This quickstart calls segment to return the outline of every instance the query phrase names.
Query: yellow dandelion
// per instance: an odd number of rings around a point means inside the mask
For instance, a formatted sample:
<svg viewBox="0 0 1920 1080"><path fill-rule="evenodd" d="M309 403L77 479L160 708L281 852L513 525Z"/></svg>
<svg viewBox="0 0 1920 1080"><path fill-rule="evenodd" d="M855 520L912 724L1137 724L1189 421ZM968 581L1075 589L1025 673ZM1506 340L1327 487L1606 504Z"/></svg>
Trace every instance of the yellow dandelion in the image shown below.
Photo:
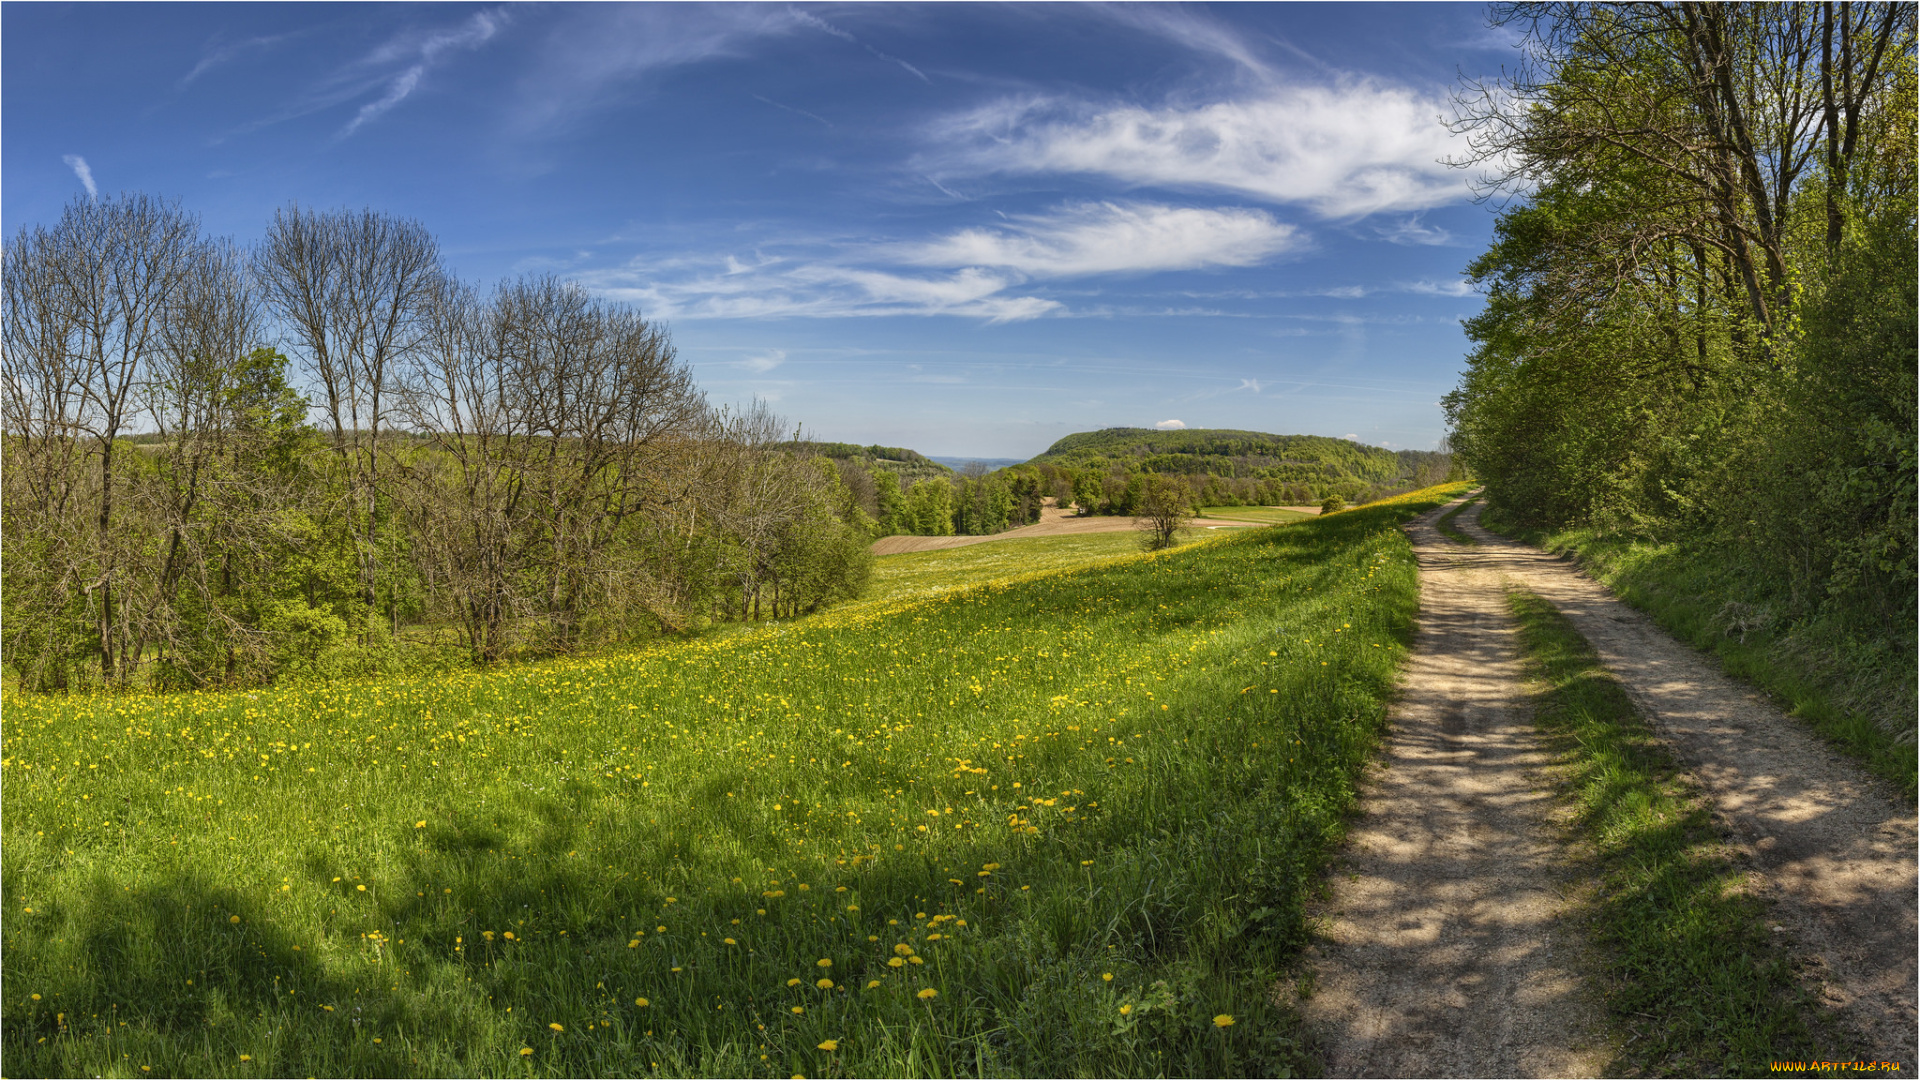
<svg viewBox="0 0 1920 1080"><path fill-rule="evenodd" d="M427 823L424 819L416 822L414 828L419 829L426 827Z"/></svg>
<svg viewBox="0 0 1920 1080"><path fill-rule="evenodd" d="M1107 972L1102 974L1103 981L1110 982L1115 978L1111 972Z"/></svg>
<svg viewBox="0 0 1920 1080"><path fill-rule="evenodd" d="M837 1051L838 1047L838 1042L834 1039L827 1039L818 1044L817 1048L823 1050L831 1052Z"/></svg>
<svg viewBox="0 0 1920 1080"><path fill-rule="evenodd" d="M787 981L786 985L790 987L800 986L801 980L797 978L792 978Z"/></svg>
<svg viewBox="0 0 1920 1080"><path fill-rule="evenodd" d="M878 987L881 985L879 980L871 980L866 986L867 989L873 989Z"/></svg>
<svg viewBox="0 0 1920 1080"><path fill-rule="evenodd" d="M648 999L644 997L639 997L634 1000L635 1007L646 1008L650 1003Z"/></svg>
<svg viewBox="0 0 1920 1080"><path fill-rule="evenodd" d="M559 1023L555 1022L548 1025L549 1029L555 1032L564 1032L564 1027Z"/></svg>
<svg viewBox="0 0 1920 1080"><path fill-rule="evenodd" d="M831 959L827 958L823 958L816 962L816 967L827 968L831 967L833 963Z"/></svg>
<svg viewBox="0 0 1920 1080"><path fill-rule="evenodd" d="M522 1047L519 1052L520 1056L525 1057L531 1056L534 1052L532 1048L528 1047Z"/></svg>
<svg viewBox="0 0 1920 1080"><path fill-rule="evenodd" d="M233 924L237 924L241 922L240 916L236 915L231 915L229 921Z"/></svg>
<svg viewBox="0 0 1920 1080"><path fill-rule="evenodd" d="M916 997L923 1001L930 1000L938 996L938 990L931 988L925 988L917 992Z"/></svg>
<svg viewBox="0 0 1920 1080"><path fill-rule="evenodd" d="M898 968L904 966L905 962L904 960L898 957L888 958L888 966Z"/></svg>
<svg viewBox="0 0 1920 1080"><path fill-rule="evenodd" d="M821 978L815 982L816 987L823 990L832 989L834 985L831 979L825 978Z"/></svg>
<svg viewBox="0 0 1920 1080"><path fill-rule="evenodd" d="M356 885L356 890L362 892L366 892L366 887L364 884Z"/></svg>
<svg viewBox="0 0 1920 1080"><path fill-rule="evenodd" d="M737 941L731 937L723 939L724 943L731 946L737 945Z"/></svg>
<svg viewBox="0 0 1920 1080"><path fill-rule="evenodd" d="M251 1055L241 1054L237 1059L243 1062L250 1062L252 1059Z"/></svg>
<svg viewBox="0 0 1920 1080"><path fill-rule="evenodd" d="M1234 1025L1235 1020L1230 1014L1220 1014L1213 1017L1213 1022L1216 1027L1223 1028Z"/></svg>
<svg viewBox="0 0 1920 1080"><path fill-rule="evenodd" d="M805 1008L802 1006L793 1006L790 1011L796 1015L804 1014Z"/></svg>
<svg viewBox="0 0 1920 1080"><path fill-rule="evenodd" d="M1124 1016L1130 1015L1133 1010L1133 1004L1124 1004L1119 1007L1120 1014Z"/></svg>

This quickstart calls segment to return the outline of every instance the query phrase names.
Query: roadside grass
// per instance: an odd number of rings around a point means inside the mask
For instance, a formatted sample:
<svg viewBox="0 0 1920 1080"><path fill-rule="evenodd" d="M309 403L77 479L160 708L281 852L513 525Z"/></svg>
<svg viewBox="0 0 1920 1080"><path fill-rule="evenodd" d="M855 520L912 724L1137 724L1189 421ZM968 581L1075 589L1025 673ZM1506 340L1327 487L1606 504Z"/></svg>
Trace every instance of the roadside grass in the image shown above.
<svg viewBox="0 0 1920 1080"><path fill-rule="evenodd" d="M1317 515L1279 507L1227 506L1199 508L1198 515L1201 519L1222 520L1254 521L1272 524L1284 524L1316 517Z"/></svg>
<svg viewBox="0 0 1920 1080"><path fill-rule="evenodd" d="M1835 747L1860 761L1873 773L1889 782L1909 804L1920 798L1920 760L1913 737L1916 696L1914 656L1900 653L1887 639L1869 640L1821 621L1786 626L1767 617L1772 605L1766 583L1714 552L1687 551L1682 545L1610 536L1589 528L1548 533L1514 527L1489 507L1480 520L1484 527L1577 559L1583 568L1627 603L1650 614L1666 632L1716 657L1727 672L1761 687Z"/></svg>
<svg viewBox="0 0 1920 1080"><path fill-rule="evenodd" d="M1616 1075L1764 1075L1771 1061L1809 1058L1837 1042L1815 1036L1832 1033L1831 1022L1798 986L1791 965L1771 940L1760 901L1738 890L1741 875L1722 845L1704 800L1683 781L1678 766L1577 631L1550 604L1528 591L1513 589L1508 601L1519 622L1524 658L1537 690L1536 720L1566 763L1562 783L1576 810L1575 828L1596 854L1600 873L1593 904L1594 950L1607 1010L1621 1032L1621 1045L1609 1071Z"/></svg>
<svg viewBox="0 0 1920 1080"><path fill-rule="evenodd" d="M1399 523L1458 494L1457 484L1285 529L1250 530L1170 551L997 580L638 650L474 672L246 692L57 699L8 694L0 721L0 928L8 969L0 990L0 1070L9 1075L1238 1075L1314 1069L1295 1019L1269 993L1306 938L1302 900L1341 834L1360 770L1374 749L1417 608L1417 569Z"/></svg>
<svg viewBox="0 0 1920 1080"><path fill-rule="evenodd" d="M1455 518L1479 501L1476 497L1465 501L1438 519L1435 526L1444 539L1453 544L1468 546L1478 546L1478 541L1458 529L1453 522Z"/></svg>

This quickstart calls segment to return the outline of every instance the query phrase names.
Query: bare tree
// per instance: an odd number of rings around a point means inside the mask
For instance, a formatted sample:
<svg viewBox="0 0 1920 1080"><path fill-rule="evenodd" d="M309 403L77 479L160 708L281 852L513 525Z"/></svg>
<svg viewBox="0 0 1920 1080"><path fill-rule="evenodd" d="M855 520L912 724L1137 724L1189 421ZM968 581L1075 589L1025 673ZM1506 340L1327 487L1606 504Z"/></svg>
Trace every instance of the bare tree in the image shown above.
<svg viewBox="0 0 1920 1080"><path fill-rule="evenodd" d="M139 409L136 393L147 364L160 349L165 323L176 313L199 241L198 222L176 204L140 195L70 203L56 226L24 232L7 248L9 432L22 436L22 460L43 509L60 502L62 515L86 512L92 520L91 544L67 548L63 566L51 571L82 592L96 634L102 679L122 683L140 658L127 614L121 607L121 575L127 568L129 538L119 528L121 482L116 473L117 440L129 430ZM94 482L82 488L74 472L75 456L91 456ZM48 446L48 438L72 441L69 448ZM47 526L57 534L67 522L47 520Z"/></svg>
<svg viewBox="0 0 1920 1080"><path fill-rule="evenodd" d="M484 304L460 286L442 285L423 344L408 367L402 399L405 418L426 436L434 453L411 464L417 511L433 510L433 521L415 515L437 580L450 590L477 656L499 657L517 620L536 614L543 619L554 647L572 648L581 616L591 606L603 612L645 589L642 566L616 556L616 542L629 521L646 513L668 513L683 505L697 479L676 461L701 436L708 412L686 369L679 365L663 330L623 306L596 300L576 285L545 278L505 284Z"/></svg>
<svg viewBox="0 0 1920 1080"><path fill-rule="evenodd" d="M261 315L241 253L229 243L202 243L187 260L178 299L139 388L143 406L163 441L151 451L157 475L138 489L158 536L159 562L147 580L146 616L136 634L136 648L156 640L178 658L187 644L179 636L186 629L174 613L183 582L192 581L210 621L199 628L223 637L242 628L228 621L223 627L208 573L216 548L212 534L231 542L242 536L230 490L253 479L226 466L235 439L244 435L248 357L261 338Z"/></svg>
<svg viewBox="0 0 1920 1080"><path fill-rule="evenodd" d="M420 346L427 331L427 315L444 278L437 243L420 223L370 211L313 212L293 206L277 213L253 260L264 299L279 319L306 372L323 393L320 404L347 481L349 519L357 544L363 597L370 617L379 611L381 435L394 405L390 399L399 366ZM397 619L396 607L389 595L389 619Z"/></svg>

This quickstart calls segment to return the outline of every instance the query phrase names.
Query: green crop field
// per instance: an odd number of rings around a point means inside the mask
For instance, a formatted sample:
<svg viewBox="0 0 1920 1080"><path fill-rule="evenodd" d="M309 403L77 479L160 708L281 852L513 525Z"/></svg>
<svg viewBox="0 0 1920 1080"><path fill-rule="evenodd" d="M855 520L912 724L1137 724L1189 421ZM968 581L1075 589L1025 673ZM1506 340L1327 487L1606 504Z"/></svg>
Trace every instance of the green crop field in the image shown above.
<svg viewBox="0 0 1920 1080"><path fill-rule="evenodd" d="M0 726L4 1068L7 1075L1238 1074L1313 1067L1309 1048L1271 991L1306 939L1302 900L1340 827L1377 734L1416 607L1416 569L1397 523L1458 493L1457 484L1282 529L1246 530L1173 550L1054 570L1016 559L1013 577L848 606L822 615L617 654L437 677L244 692L57 699L8 694Z"/></svg>
<svg viewBox="0 0 1920 1080"><path fill-rule="evenodd" d="M863 604L886 604L917 597L925 597L994 580L1006 580L1028 574L1087 567L1111 559L1135 556L1142 552L1141 533L1128 531L1000 540L957 548L882 556L875 560L872 582ZM1196 529L1180 539L1194 540L1211 534Z"/></svg>
<svg viewBox="0 0 1920 1080"><path fill-rule="evenodd" d="M1198 513L1202 519L1216 519L1265 522L1275 524L1285 524L1317 516L1305 512L1276 507L1238 506L1203 507Z"/></svg>

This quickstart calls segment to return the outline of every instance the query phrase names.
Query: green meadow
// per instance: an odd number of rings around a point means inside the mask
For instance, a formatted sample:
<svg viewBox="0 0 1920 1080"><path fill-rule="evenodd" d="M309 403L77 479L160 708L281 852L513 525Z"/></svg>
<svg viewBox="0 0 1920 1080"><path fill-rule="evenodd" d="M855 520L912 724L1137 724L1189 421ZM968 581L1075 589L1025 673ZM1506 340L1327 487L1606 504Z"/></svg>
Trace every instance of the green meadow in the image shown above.
<svg viewBox="0 0 1920 1080"><path fill-rule="evenodd" d="M1277 524L1284 524L1312 518L1313 514L1281 507L1259 506L1221 506L1201 508L1198 512L1200 520L1256 521Z"/></svg>
<svg viewBox="0 0 1920 1080"><path fill-rule="evenodd" d="M1302 903L1343 826L1412 628L1418 581L1399 523L1458 494L1459 484L1277 529L1224 532L1164 553L1127 555L1087 538L1059 538L1059 559L1006 542L882 561L878 595L821 615L589 657L437 676L236 692L54 698L9 693L0 722L4 1071L11 1075L1233 1075L1314 1069L1313 1049L1271 991L1307 938Z"/></svg>

